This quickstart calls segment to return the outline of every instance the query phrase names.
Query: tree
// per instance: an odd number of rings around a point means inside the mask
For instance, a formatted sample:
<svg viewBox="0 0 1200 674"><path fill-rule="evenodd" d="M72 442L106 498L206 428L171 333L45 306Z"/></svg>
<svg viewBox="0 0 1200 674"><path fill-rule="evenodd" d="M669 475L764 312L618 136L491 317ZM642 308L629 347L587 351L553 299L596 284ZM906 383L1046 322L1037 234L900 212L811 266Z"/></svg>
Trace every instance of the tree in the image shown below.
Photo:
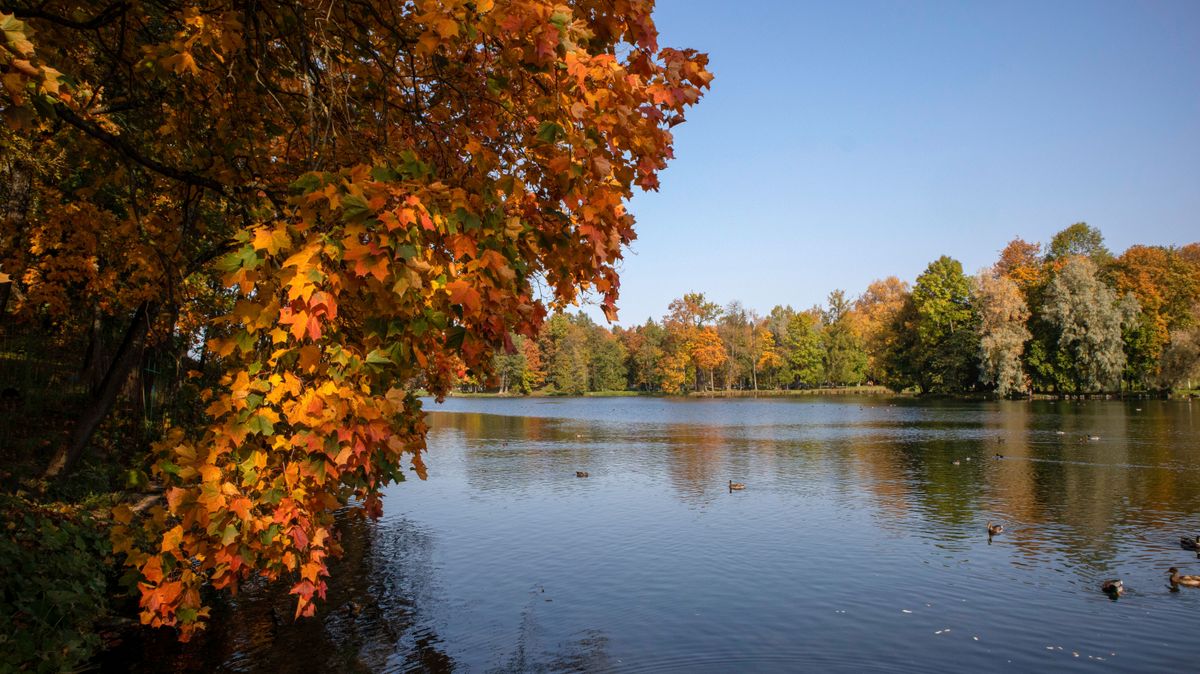
<svg viewBox="0 0 1200 674"><path fill-rule="evenodd" d="M1137 300L1141 310L1137 320L1126 329L1126 379L1131 383L1146 387L1154 385L1158 378L1158 368L1172 331L1187 327L1192 321L1191 309L1200 299L1200 265L1191 264L1178 249L1164 247L1135 245L1128 249L1111 264L1112 283L1118 293L1132 293Z"/></svg>
<svg viewBox="0 0 1200 674"><path fill-rule="evenodd" d="M824 348L826 378L832 383L843 385L861 383L867 363L867 357L857 336L850 302L846 299L844 291L835 290L828 296L828 308L823 316L825 325L822 337L822 344Z"/></svg>
<svg viewBox="0 0 1200 674"><path fill-rule="evenodd" d="M855 303L861 342L867 357L866 376L873 381L886 382L895 378L887 369L889 355L895 351L898 340L898 317L910 295L909 285L893 275L884 279L873 281Z"/></svg>
<svg viewBox="0 0 1200 674"><path fill-rule="evenodd" d="M970 389L978 379L977 368L978 340L976 328L978 317L972 303L970 283L962 271L961 263L945 255L930 264L918 278L911 294L910 328L913 334L898 364L923 392L946 394L959 393Z"/></svg>
<svg viewBox="0 0 1200 674"><path fill-rule="evenodd" d="M754 324L757 318L738 301L733 301L726 306L717 322L716 329L725 347L728 357L725 362L724 385L728 391L736 384L740 385L748 379L755 379L755 365Z"/></svg>
<svg viewBox="0 0 1200 674"><path fill-rule="evenodd" d="M690 344L690 354L697 370L702 371L707 370L709 374L709 390L715 390L714 375L714 370L719 367L727 361L728 355L717 331L711 327L704 327L696 331Z"/></svg>
<svg viewBox="0 0 1200 674"><path fill-rule="evenodd" d="M510 387L519 387L523 379L526 364L524 351L518 348L516 339L525 339L519 335L515 338L511 352L507 350L497 352L494 358L493 371L498 380L499 394L509 393Z"/></svg>
<svg viewBox="0 0 1200 674"><path fill-rule="evenodd" d="M669 313L664 322L675 323L688 327L699 328L713 323L721 314L721 309L718 304L708 301L703 293L697 293L693 292L671 302L668 308Z"/></svg>
<svg viewBox="0 0 1200 674"><path fill-rule="evenodd" d="M777 382L776 375L778 370L784 363L784 359L778 351L774 335L764 322L755 328L755 349L754 390L758 391L759 383L758 372L763 372L765 381L772 383Z"/></svg>
<svg viewBox="0 0 1200 674"><path fill-rule="evenodd" d="M1111 254L1103 243L1103 236L1099 230L1090 226L1083 222L1078 222L1056 233L1047 247L1046 260L1061 263L1071 257L1078 256L1088 257L1101 268L1111 260Z"/></svg>
<svg viewBox="0 0 1200 674"><path fill-rule="evenodd" d="M623 331L622 335L629 361L628 369L631 388L644 391L657 390L664 390L661 380L660 364L665 356L663 345L666 338L665 330L649 318L645 324Z"/></svg>
<svg viewBox="0 0 1200 674"><path fill-rule="evenodd" d="M819 312L811 310L793 313L787 328L786 356L793 378L788 384L798 383L808 387L819 386L826 381L825 364L825 354L821 339L821 325Z"/></svg>
<svg viewBox="0 0 1200 674"><path fill-rule="evenodd" d="M31 177L28 214L2 220L0 263L15 297L53 297L57 283L123 330L98 392L47 475L67 474L85 453L91 433L107 415L146 347L169 337L183 344L203 341L213 384L202 389L203 421L171 429L148 457L168 503L136 521L128 508L115 511L114 548L137 570L144 623L178 626L186 639L208 614L200 589L234 589L247 577L290 578L298 615L311 615L339 548L331 533L334 510L352 503L378 516L383 486L402 477L405 462L420 475L426 425L413 386L444 395L463 370L486 374L509 331L533 337L548 310L568 306L584 287L599 291L606 314L615 313L618 259L635 234L624 204L635 188L653 189L671 151L670 131L711 80L703 54L658 47L649 0L572 6L543 1L280 3L253 6L228 1L165 3L136 1L116 3L63 2L2 16L0 112L66 167ZM196 276L217 281L232 310L203 317L201 334L178 335ZM28 222L62 245L65 276L39 271L57 267L14 222ZM18 305L19 315L71 312L77 303ZM105 257L95 274L70 262L99 249ZM534 297L535 277L551 291L545 302Z"/></svg>
<svg viewBox="0 0 1200 674"><path fill-rule="evenodd" d="M570 395L581 395L589 390L590 383L589 332L590 322L583 313L578 315L580 319L562 314L555 314L547 323L546 328L541 339L542 350L545 354L548 367L546 379L547 383L555 392Z"/></svg>
<svg viewBox="0 0 1200 674"><path fill-rule="evenodd" d="M1032 336L1026 325L1030 314L1017 282L994 269L981 272L975 279L974 295L979 317L979 339L980 381L986 385L994 386L997 394L1003 397L1026 391L1028 386L1022 363L1025 344Z"/></svg>
<svg viewBox="0 0 1200 674"><path fill-rule="evenodd" d="M604 328L591 323L587 344L589 379L589 389L593 391L611 391L624 390L627 384L628 372L626 363L627 353L623 344Z"/></svg>
<svg viewBox="0 0 1200 674"><path fill-rule="evenodd" d="M1136 299L1131 295L1121 298L1100 279L1096 264L1089 258L1076 256L1067 259L1048 287L1044 311L1048 322L1057 330L1059 351L1065 356L1067 377L1076 392L1112 391L1119 390L1126 359L1121 331L1134 320L1138 311Z"/></svg>
<svg viewBox="0 0 1200 674"><path fill-rule="evenodd" d="M772 385L777 388L781 386L790 386L795 380L795 374L792 369L790 356L792 345L789 333L789 327L796 313L792 307L775 305L765 319L765 325L772 334L778 354L782 361L773 372Z"/></svg>
<svg viewBox="0 0 1200 674"><path fill-rule="evenodd" d="M1042 287L1046 281L1045 271L1038 244L1027 242L1018 237L1012 240L1001 252L993 272L1010 280L1017 285L1028 301L1031 294Z"/></svg>
<svg viewBox="0 0 1200 674"><path fill-rule="evenodd" d="M1164 353L1160 374L1160 384L1166 388L1177 387L1191 389L1200 378L1200 304L1196 304L1192 312L1194 318L1190 323L1190 327L1182 328L1172 331L1169 343Z"/></svg>
<svg viewBox="0 0 1200 674"><path fill-rule="evenodd" d="M536 341L522 336L517 336L515 340L523 356L524 364L518 386L522 394L528 394L541 387L545 378L545 373L542 368L541 354Z"/></svg>

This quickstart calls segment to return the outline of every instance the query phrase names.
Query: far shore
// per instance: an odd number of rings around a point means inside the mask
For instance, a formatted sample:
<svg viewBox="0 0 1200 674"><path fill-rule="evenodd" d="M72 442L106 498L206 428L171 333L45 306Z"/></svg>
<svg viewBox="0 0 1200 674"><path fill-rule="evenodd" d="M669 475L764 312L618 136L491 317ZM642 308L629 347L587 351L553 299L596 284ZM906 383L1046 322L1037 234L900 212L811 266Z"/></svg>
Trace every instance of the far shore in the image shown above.
<svg viewBox="0 0 1200 674"><path fill-rule="evenodd" d="M921 395L911 391L895 391L883 386L866 385L851 387L838 387L780 390L736 390L692 391L682 395L671 395L653 391L595 391L578 394L569 394L543 390L526 394L507 392L450 392L446 397L461 398L596 398L637 397L666 398L778 398L801 397L852 396L973 400L996 400L996 395L983 393L954 396ZM1027 397L1019 397L1014 400L1124 400L1157 399L1189 400L1200 398L1200 390L1179 390L1171 392L1101 393L1077 394L1035 393ZM428 392L418 391L418 397L429 397Z"/></svg>
<svg viewBox="0 0 1200 674"><path fill-rule="evenodd" d="M819 388L787 390L735 390L693 391L683 395L669 395L658 392L628 391L605 391L587 392L580 394L569 394L547 391L536 391L528 394L491 392L451 392L446 397L473 398L501 398L596 397L600 398L623 397L649 397L706 398L741 398L862 395L877 396L908 397L909 394L895 392L883 386L858 386L853 387Z"/></svg>

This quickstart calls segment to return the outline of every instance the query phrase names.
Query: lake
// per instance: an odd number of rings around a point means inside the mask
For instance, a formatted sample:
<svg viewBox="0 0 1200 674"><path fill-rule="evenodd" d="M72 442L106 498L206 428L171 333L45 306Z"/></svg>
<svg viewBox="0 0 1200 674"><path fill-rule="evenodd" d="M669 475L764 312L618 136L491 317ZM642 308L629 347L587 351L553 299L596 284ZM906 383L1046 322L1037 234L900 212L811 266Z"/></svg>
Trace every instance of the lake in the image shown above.
<svg viewBox="0 0 1200 674"><path fill-rule="evenodd" d="M808 398L804 399L455 398L430 409L429 480L410 479L389 489L381 521L344 521L345 557L335 565L328 601L315 619L291 623L292 599L277 588L254 588L219 606L209 632L185 647L158 636L128 643L105 657L104 668L140 671L777 671L1196 670L1200 589L1169 590L1166 568L1200 574L1200 558L1180 548L1179 536L1200 534L1200 403L1169 401L929 402L903 398ZM1115 602L1099 590L1107 578L1122 578L1128 593ZM1002 523L1006 530L989 542L988 521ZM747 485L731 493L729 480Z"/></svg>

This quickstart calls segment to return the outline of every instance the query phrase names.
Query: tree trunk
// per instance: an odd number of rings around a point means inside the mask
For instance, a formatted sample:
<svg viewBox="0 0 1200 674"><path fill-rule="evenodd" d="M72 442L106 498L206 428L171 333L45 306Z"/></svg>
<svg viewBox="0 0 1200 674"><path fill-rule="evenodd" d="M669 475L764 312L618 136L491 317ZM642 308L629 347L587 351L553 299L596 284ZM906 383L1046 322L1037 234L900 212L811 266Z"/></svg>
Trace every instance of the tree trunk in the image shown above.
<svg viewBox="0 0 1200 674"><path fill-rule="evenodd" d="M90 397L94 397L99 390L107 365L104 361L105 356L103 322L98 309L94 314L89 334L89 338L79 376L79 380L86 388Z"/></svg>
<svg viewBox="0 0 1200 674"><path fill-rule="evenodd" d="M60 447L51 461L44 475L45 479L52 479L72 470L84 453L98 427L111 411L132 370L141 360L141 352L153 313L147 302L143 302L138 308L111 363L108 368L100 387L81 414L68 444Z"/></svg>
<svg viewBox="0 0 1200 674"><path fill-rule="evenodd" d="M6 161L0 168L0 179L3 183L0 187L0 196L2 200L0 216L4 225L3 231L12 232L14 237L20 237L26 230L26 223L32 195L32 173L20 160L10 162ZM0 326L4 325L6 318L5 310L14 284L10 282L0 284ZM0 239L0 249L15 249L19 245L17 241ZM15 279L18 270L14 269L1 270Z"/></svg>

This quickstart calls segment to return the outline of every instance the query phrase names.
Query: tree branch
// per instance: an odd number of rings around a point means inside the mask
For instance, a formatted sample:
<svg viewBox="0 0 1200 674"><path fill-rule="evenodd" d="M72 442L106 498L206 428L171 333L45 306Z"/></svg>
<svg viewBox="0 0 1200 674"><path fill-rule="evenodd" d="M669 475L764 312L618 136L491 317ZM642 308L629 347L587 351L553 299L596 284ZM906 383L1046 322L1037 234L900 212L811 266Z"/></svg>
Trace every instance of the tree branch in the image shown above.
<svg viewBox="0 0 1200 674"><path fill-rule="evenodd" d="M207 177L164 164L157 160L145 156L122 138L103 129L94 123L80 116L70 108L60 103L54 108L59 117L68 123L120 153L127 158L148 169L163 176L186 184L208 189L227 197L231 196L231 191L226 185Z"/></svg>
<svg viewBox="0 0 1200 674"><path fill-rule="evenodd" d="M131 7L128 2L114 2L106 7L94 17L87 21L79 22L38 9L19 7L7 4L0 5L0 11L16 15L21 18L39 19L77 30L93 30L104 26L113 21Z"/></svg>

